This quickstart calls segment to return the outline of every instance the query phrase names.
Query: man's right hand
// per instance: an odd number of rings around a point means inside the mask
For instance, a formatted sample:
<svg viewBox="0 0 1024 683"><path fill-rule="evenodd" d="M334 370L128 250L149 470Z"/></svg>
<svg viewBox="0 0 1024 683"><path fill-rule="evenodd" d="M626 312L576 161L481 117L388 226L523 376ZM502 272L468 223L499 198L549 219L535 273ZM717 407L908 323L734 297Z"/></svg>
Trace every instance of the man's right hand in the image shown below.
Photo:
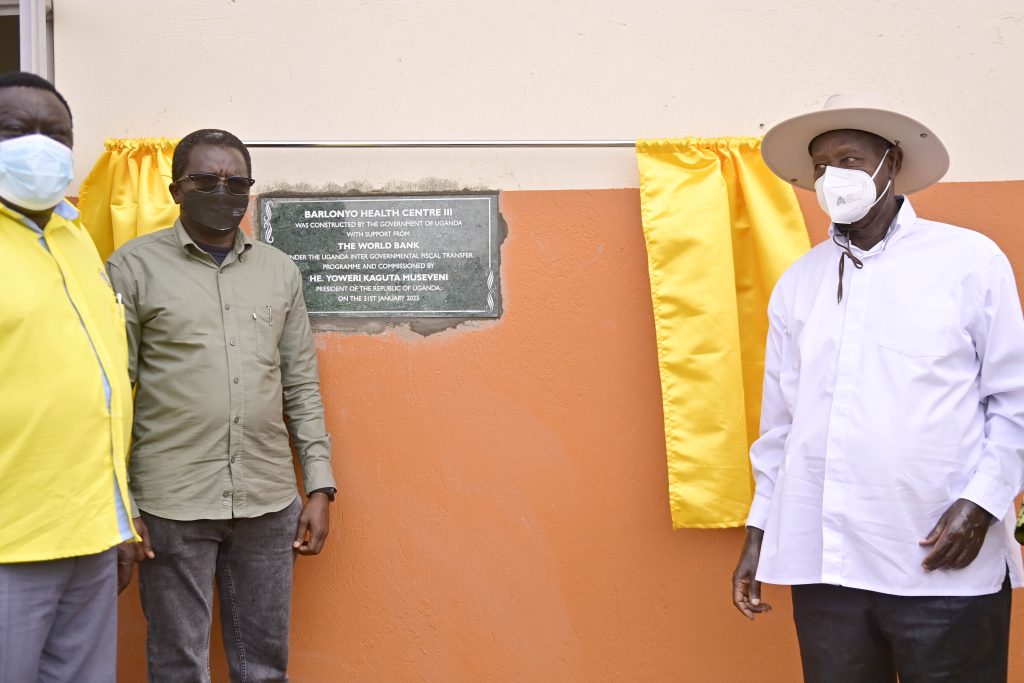
<svg viewBox="0 0 1024 683"><path fill-rule="evenodd" d="M139 542L134 541L122 543L117 546L117 563L118 593L123 592L130 582L134 565L146 559L152 559L156 557L152 549L148 529L141 517L136 517L132 520L135 530L143 541Z"/></svg>
<svg viewBox="0 0 1024 683"><path fill-rule="evenodd" d="M747 534L738 563L733 575L733 603L740 612L749 619L753 620L756 614L764 613L771 610L771 605L761 602L761 583L755 579L756 570L758 565L764 531L753 527L747 527Z"/></svg>

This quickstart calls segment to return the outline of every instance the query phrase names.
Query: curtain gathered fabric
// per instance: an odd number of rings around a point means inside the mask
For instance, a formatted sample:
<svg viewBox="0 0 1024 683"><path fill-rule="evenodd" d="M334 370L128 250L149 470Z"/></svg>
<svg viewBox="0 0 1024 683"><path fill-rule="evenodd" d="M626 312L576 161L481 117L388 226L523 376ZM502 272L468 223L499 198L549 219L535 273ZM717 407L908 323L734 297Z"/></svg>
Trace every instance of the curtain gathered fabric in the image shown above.
<svg viewBox="0 0 1024 683"><path fill-rule="evenodd" d="M173 225L178 216L178 209L169 192L168 186L172 180L171 163L177 139L155 138L109 139L105 141L105 150L81 185L78 206L84 225L92 236L103 260L124 243L136 237Z"/></svg>
<svg viewBox="0 0 1024 683"><path fill-rule="evenodd" d="M748 450L758 435L769 295L783 271L810 248L809 238L793 188L770 172L760 156L760 138L638 140L637 144L643 229L646 242L662 392L671 514L674 527L714 528L743 526L753 496Z"/></svg>

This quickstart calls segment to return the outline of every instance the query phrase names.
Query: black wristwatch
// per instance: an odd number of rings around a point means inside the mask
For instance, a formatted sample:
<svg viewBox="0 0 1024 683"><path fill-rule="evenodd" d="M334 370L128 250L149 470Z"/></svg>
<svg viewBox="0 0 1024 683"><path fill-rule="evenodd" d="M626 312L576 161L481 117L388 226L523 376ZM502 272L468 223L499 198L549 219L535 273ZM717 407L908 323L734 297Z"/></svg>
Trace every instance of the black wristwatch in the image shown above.
<svg viewBox="0 0 1024 683"><path fill-rule="evenodd" d="M336 488L330 487L313 490L309 492L307 497L311 497L315 493L323 493L327 495L330 502L334 503L336 492L337 492Z"/></svg>

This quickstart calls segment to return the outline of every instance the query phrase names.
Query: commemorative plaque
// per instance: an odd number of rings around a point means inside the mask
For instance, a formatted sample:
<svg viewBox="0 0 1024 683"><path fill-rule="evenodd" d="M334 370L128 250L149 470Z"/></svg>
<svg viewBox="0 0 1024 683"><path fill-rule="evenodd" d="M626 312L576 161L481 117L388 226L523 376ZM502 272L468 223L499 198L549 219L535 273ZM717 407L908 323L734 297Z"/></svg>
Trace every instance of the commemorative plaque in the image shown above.
<svg viewBox="0 0 1024 683"><path fill-rule="evenodd" d="M305 301L311 317L439 317L482 318L499 317L501 309L499 267L500 244L497 194L315 197L259 197L257 230L261 240L289 254L303 275Z"/></svg>

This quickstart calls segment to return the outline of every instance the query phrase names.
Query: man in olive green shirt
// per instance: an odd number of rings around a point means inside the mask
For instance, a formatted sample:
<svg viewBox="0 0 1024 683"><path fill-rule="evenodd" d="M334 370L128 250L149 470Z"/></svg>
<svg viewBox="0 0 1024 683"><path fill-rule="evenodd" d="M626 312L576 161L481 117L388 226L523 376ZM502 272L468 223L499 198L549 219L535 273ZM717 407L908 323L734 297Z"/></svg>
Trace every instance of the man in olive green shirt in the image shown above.
<svg viewBox="0 0 1024 683"><path fill-rule="evenodd" d="M111 280L125 305L129 345L129 374L137 389L129 474L135 522L144 542L134 555L122 556L122 587L127 584L132 562L140 559L140 593L149 625L148 650L150 681L207 680L213 582L219 583L225 648L234 680L285 680L293 554L318 554L328 533L328 504L335 492L319 385L317 361L298 270L286 254L250 238L238 229L249 200L251 161L245 146L231 133L206 128L183 138L173 154L171 192L182 213L175 226L130 241L107 261ZM299 510L289 433L298 456L308 500Z"/></svg>

